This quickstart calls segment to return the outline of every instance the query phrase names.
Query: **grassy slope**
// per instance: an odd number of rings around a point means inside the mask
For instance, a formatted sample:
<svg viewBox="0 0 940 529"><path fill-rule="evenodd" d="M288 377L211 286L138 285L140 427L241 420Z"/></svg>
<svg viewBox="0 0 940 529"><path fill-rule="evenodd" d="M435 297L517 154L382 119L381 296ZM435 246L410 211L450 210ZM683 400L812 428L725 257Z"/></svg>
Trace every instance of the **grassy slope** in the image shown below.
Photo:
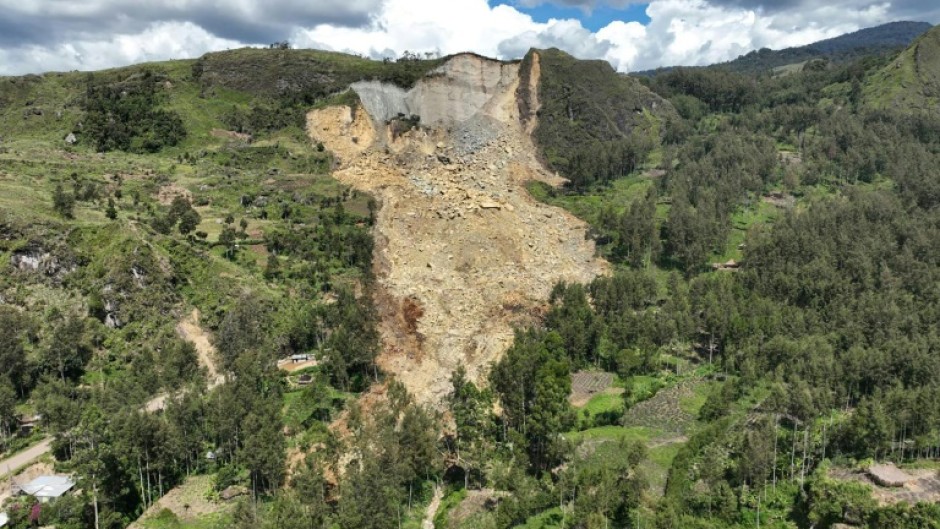
<svg viewBox="0 0 940 529"><path fill-rule="evenodd" d="M865 104L873 108L889 108L915 112L920 111L937 112L940 101L940 28L933 28L917 40L882 70L876 73L867 80L863 89Z"/></svg>
<svg viewBox="0 0 940 529"><path fill-rule="evenodd" d="M165 267L170 275L153 277L147 294L121 303L123 311L136 318L123 329L97 331L101 339L85 377L85 383L119 376L139 350L150 347L158 336L173 336L176 319L194 305L202 310L205 323L212 326L243 289L250 288L273 300L287 300L293 294L261 276L267 254L262 244L240 252L237 260L223 259L221 248L201 249L187 245L177 232L166 236L154 232L148 221L163 210L158 195L169 186L189 191L203 220L198 229L207 232L209 244L216 240L227 215L248 221L249 238L260 239L268 229L282 225L277 202L305 196L304 202L293 206L303 218L315 217L320 199L333 200L348 190L329 176L330 155L310 149L302 129L289 129L261 136L250 147L211 135L214 129L225 129L220 116L234 106L242 108L278 95L248 92L212 84L193 77L194 64L221 62L246 73L259 63L270 62L271 68L245 77L273 86L286 62L300 69L316 59L310 82L346 82L354 78L409 79L429 69L437 61L421 61L395 66L338 54L315 52L270 52L266 50L238 50L191 61L169 61L89 73L60 73L0 79L0 214L0 300L17 305L44 322L50 311L85 316L90 294L127 272L121 268L141 248L148 248L156 270ZM161 90L161 107L178 112L188 133L183 143L156 154L96 153L90 142L81 141L82 102L89 79L97 83L119 83L149 70L167 79ZM19 249L38 244L49 251L71 255L79 265L79 273L62 282L10 269L10 257ZM58 183L71 192L74 180L101 188L99 199L75 202L74 219L64 219L52 209L51 193ZM245 194L271 197L268 220L257 218L260 209L243 207L241 200ZM365 217L368 197L354 193L343 203L347 212ZM351 273L340 263L323 263L336 282ZM110 220L103 214L109 196L115 199L118 219ZM73 130L80 138L78 145L67 146L63 138ZM148 312L145 306L148 297L168 303ZM43 344L31 344L27 354L37 355ZM143 389L128 399L143 399L151 389Z"/></svg>

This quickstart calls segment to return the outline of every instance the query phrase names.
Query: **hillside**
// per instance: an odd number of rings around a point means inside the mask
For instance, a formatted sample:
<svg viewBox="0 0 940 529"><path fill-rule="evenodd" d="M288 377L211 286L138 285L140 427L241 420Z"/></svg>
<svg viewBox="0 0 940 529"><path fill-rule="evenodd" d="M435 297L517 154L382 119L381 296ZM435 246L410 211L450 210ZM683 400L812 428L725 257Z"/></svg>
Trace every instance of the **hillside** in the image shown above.
<svg viewBox="0 0 940 529"><path fill-rule="evenodd" d="M863 97L865 104L872 108L897 110L905 112L924 112L937 113L940 102L940 29L934 28L919 38L895 59L881 70L871 75L865 82Z"/></svg>
<svg viewBox="0 0 940 529"><path fill-rule="evenodd" d="M940 517L936 472L940 451L940 396L940 119L902 99L882 108L859 101L891 83L882 57L778 76L751 76L718 69L680 69L639 82L598 61L580 61L559 50L530 50L522 61L499 61L468 52L429 61L410 55L387 62L316 50L244 49L92 73L53 73L0 80L0 473L9 462L14 479L0 476L0 510L9 514L9 528L320 529L692 527L707 529L859 527L933 528ZM932 30L904 54L897 68L930 104L936 41ZM48 473L70 475L77 483L71 494L45 504L13 488ZM898 489L879 485L878 474L907 482Z"/></svg>
<svg viewBox="0 0 940 529"><path fill-rule="evenodd" d="M856 31L851 33L801 46L775 50L764 48L752 51L733 60L709 66L707 68L719 68L740 73L753 74L767 74L784 67L798 67L814 59L825 59L834 64L845 64L867 56L880 55L895 52L908 46L918 37L931 28L931 24L924 22L898 21ZM634 75L648 76L670 68L634 73Z"/></svg>
<svg viewBox="0 0 940 529"><path fill-rule="evenodd" d="M530 51L522 62L519 102L523 116L534 114L527 124L548 166L570 180L571 185L578 187L588 186L598 180L607 181L631 172L659 142L663 123L677 116L671 105L634 79L618 75L606 61L581 61L557 49Z"/></svg>

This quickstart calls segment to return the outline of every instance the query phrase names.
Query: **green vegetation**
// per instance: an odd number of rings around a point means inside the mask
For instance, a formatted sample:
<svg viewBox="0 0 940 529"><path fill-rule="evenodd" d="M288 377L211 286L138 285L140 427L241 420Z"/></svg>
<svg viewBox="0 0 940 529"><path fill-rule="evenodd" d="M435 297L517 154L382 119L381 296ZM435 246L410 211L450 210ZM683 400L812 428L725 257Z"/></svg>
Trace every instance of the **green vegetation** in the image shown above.
<svg viewBox="0 0 940 529"><path fill-rule="evenodd" d="M875 58L837 68L811 67L781 78L749 77L716 70L675 70L640 84L594 62L579 62L555 50L541 51L540 121L534 135L547 161L572 182L559 190L533 184L534 195L585 218L614 271L587 284L554 284L542 318L532 318L479 386L458 367L440 411L420 404L376 365L379 346L372 266L375 201L330 179L333 157L308 143L302 132L303 110L351 98L341 90L355 79L379 79L407 86L438 63L410 56L383 64L337 53L239 49L198 59L102 72L0 80L0 124L9 128L0 150L0 438L4 454L23 445L13 438L19 412L39 412L53 444L56 471L75 474L80 492L48 508L36 522L66 527L124 527L192 474L212 482L209 496L241 492L229 512L183 520L177 511L157 511L146 527L419 528L436 485L447 491L436 520L447 527L780 527L931 527L938 515L936 505L880 506L867 489L829 474L829 461L847 467L885 458L913 468L940 452L938 338L940 241L940 119L864 105L886 60ZM618 391L596 393L579 411L569 404L572 371L612 372ZM219 380L206 380L205 356L176 329L196 307L212 340ZM317 363L288 376L275 361L291 354L311 355ZM10 505L16 529L31 525L32 498ZM523 64L523 77L532 74L534 53ZM160 395L168 397L162 411L152 411ZM523 107L535 100L522 89Z"/></svg>
<svg viewBox="0 0 940 529"><path fill-rule="evenodd" d="M569 179L572 188L583 189L598 183L606 184L633 171L659 142L660 124L675 115L672 108L634 79L619 76L606 61L580 61L557 49L530 51L522 62L521 105L529 109L538 101L538 123L533 136L549 166ZM538 94L528 93L528 78L533 75L534 61L539 63L539 77Z"/></svg>
<svg viewBox="0 0 940 529"><path fill-rule="evenodd" d="M881 70L873 73L863 89L865 104L874 109L885 109L907 113L925 113L935 115L938 101L940 97L940 42L940 29L934 28L927 32L915 41L913 45L904 51Z"/></svg>

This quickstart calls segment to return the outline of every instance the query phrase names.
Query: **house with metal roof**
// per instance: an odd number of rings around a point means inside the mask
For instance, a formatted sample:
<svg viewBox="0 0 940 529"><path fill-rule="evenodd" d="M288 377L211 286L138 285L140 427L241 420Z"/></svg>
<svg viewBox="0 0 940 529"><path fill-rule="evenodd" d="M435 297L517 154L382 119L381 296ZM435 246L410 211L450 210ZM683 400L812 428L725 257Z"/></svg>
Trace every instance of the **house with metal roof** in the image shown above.
<svg viewBox="0 0 940 529"><path fill-rule="evenodd" d="M54 475L50 476L40 476L28 483L19 487L20 494L34 496L42 503L59 498L67 493L75 487L75 483L69 476Z"/></svg>
<svg viewBox="0 0 940 529"><path fill-rule="evenodd" d="M8 525L9 519L8 515L4 512L0 512L0 528L6 527Z"/></svg>

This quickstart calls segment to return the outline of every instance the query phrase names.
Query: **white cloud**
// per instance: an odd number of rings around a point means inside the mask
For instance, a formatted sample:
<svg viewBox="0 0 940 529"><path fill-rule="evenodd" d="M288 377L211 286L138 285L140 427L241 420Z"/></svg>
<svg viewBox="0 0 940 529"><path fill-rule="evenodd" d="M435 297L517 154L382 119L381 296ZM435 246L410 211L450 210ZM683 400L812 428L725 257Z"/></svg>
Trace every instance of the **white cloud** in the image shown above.
<svg viewBox="0 0 940 529"><path fill-rule="evenodd" d="M33 45L7 50L0 49L0 72L12 73L79 70L97 70L122 65L175 58L189 58L201 55L209 51L241 46L238 42L218 38L190 22L155 23L140 33L129 35L105 35L104 38L63 43L52 46Z"/></svg>
<svg viewBox="0 0 940 529"><path fill-rule="evenodd" d="M615 21L593 33L575 19L539 21L509 5L492 6L485 0L151 0L143 3L136 0L0 0L0 74L77 69L95 69L149 60L191 57L210 51L289 38L297 46L348 51L374 57L396 56L405 51L451 53L470 51L503 58L518 58L532 47L559 47L578 57L607 59L617 70L628 71L668 65L699 65L727 60L760 47L780 48L803 44L892 20L895 12L891 3L868 0L834 0L824 3L807 0L652 0L647 9L649 24ZM631 0L553 0L566 5L627 4ZM896 0L908 13L919 0ZM519 0L531 3L543 0Z"/></svg>

